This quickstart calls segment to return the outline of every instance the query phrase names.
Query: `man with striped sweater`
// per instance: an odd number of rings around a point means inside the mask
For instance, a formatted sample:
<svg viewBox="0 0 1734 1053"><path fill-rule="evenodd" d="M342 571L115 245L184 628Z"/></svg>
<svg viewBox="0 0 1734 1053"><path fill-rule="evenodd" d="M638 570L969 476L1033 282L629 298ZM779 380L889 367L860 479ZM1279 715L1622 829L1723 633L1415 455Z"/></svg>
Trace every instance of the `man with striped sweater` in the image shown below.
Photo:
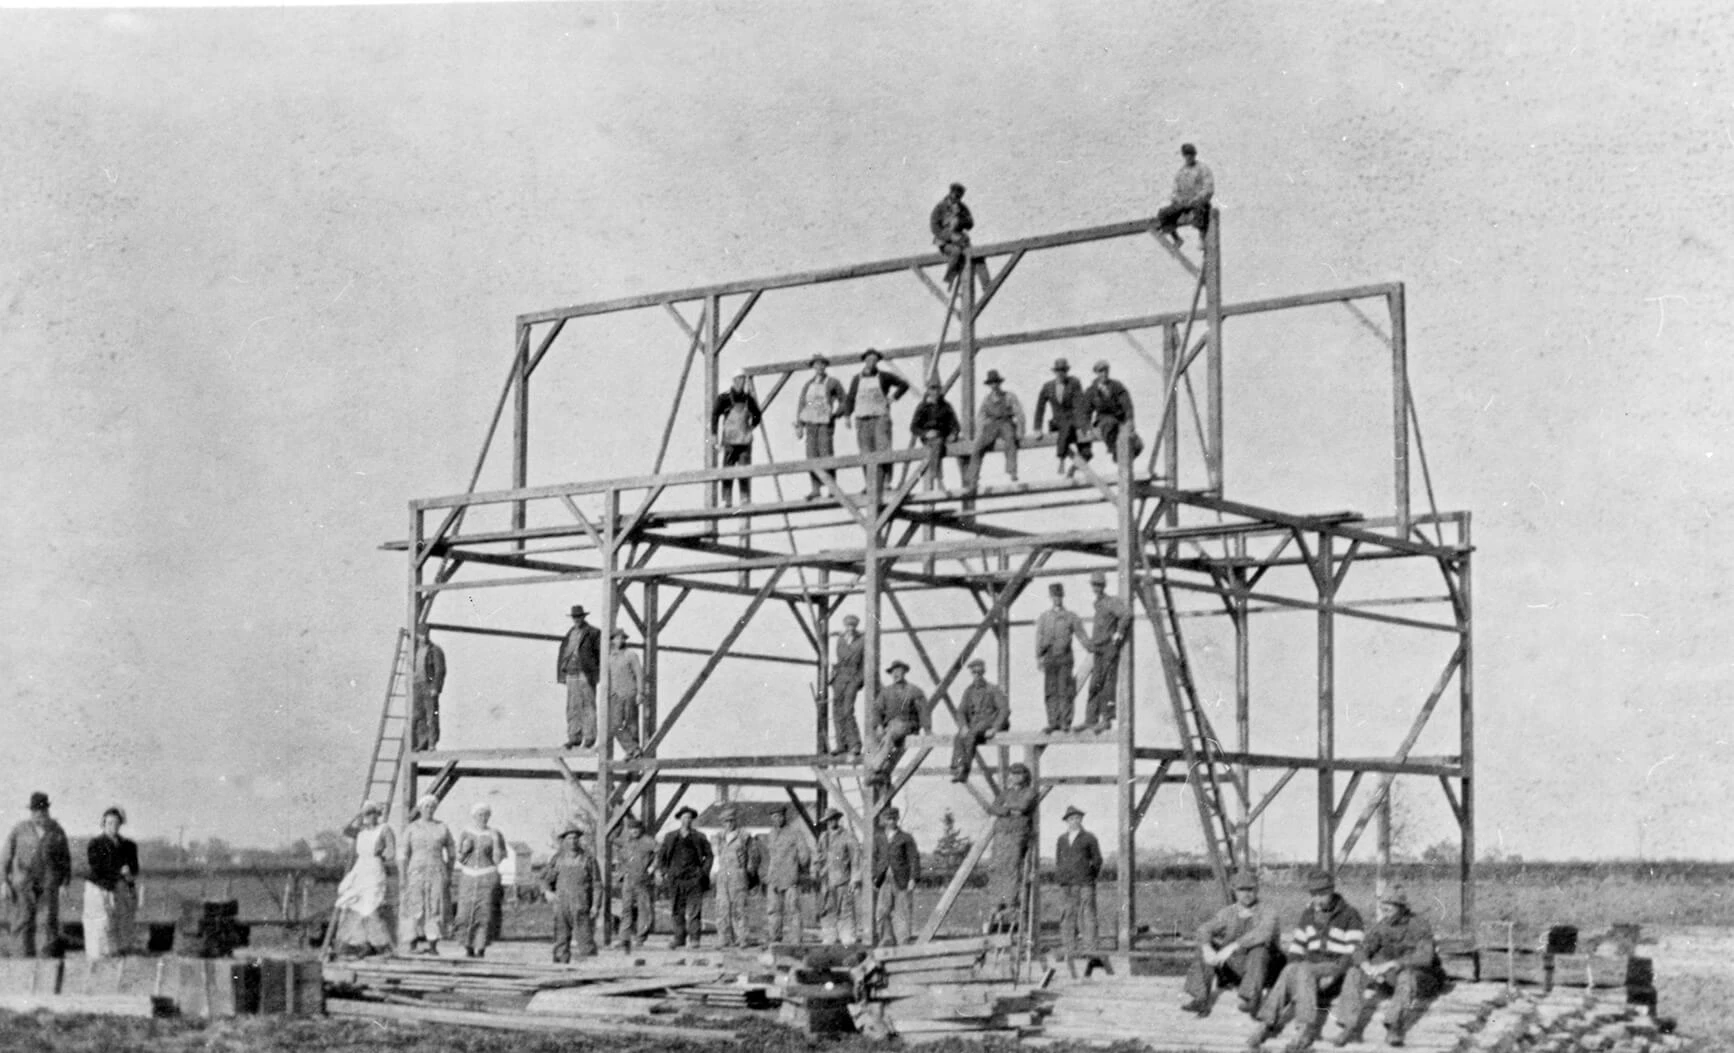
<svg viewBox="0 0 1734 1053"><path fill-rule="evenodd" d="M1354 965L1364 937L1362 916L1337 894L1331 874L1316 870L1308 879L1307 888L1311 901L1302 914L1286 948L1288 961L1259 1013L1261 1025L1248 1041L1248 1049L1260 1049L1264 1041L1277 1035L1291 1013L1301 1030L1287 1048L1288 1053L1306 1053L1318 1039L1324 1023L1320 1000L1334 997L1342 990L1347 971Z"/></svg>

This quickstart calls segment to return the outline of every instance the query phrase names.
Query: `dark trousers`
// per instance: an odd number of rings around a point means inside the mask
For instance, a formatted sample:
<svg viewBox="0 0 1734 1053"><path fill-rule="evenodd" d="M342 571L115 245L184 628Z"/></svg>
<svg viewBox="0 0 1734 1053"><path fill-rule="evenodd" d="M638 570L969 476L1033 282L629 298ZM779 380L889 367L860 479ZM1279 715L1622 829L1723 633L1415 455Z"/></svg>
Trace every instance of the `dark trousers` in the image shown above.
<svg viewBox="0 0 1734 1053"><path fill-rule="evenodd" d="M62 944L58 887L45 887L22 882L17 888L11 907L11 926L14 947L22 957L60 957ZM39 913L43 916L42 940L38 941L37 921Z"/></svg>
<svg viewBox="0 0 1734 1053"><path fill-rule="evenodd" d="M923 443L927 451L926 469L924 480L926 489L944 489L943 464L947 444L945 438L923 438ZM964 458L962 472L966 477L969 473L968 459Z"/></svg>
<svg viewBox="0 0 1734 1053"><path fill-rule="evenodd" d="M1186 223L1195 227L1201 232L1208 231L1210 219L1210 205L1207 201L1196 207L1178 205L1172 202L1160 207L1156 215L1158 230L1164 233L1172 233L1179 224Z"/></svg>
<svg viewBox="0 0 1734 1053"><path fill-rule="evenodd" d="M986 733L965 726L958 729L954 738L950 766L953 781L961 782L967 780L972 768L976 749L988 738Z"/></svg>
<svg viewBox="0 0 1734 1053"><path fill-rule="evenodd" d="M860 753L862 748L861 735L855 714L856 699L864 686L861 678L852 675L839 677L832 683L831 718L836 732L836 749L845 753Z"/></svg>
<svg viewBox="0 0 1734 1053"><path fill-rule="evenodd" d="M1259 1018L1269 1026L1280 1027L1290 1010L1298 1025L1304 1029L1322 1027L1321 1008L1339 993L1346 977L1328 962L1314 963L1303 960L1293 960L1285 964L1275 984L1258 1013Z"/></svg>
<svg viewBox="0 0 1734 1053"><path fill-rule="evenodd" d="M1209 1002L1217 984L1236 987L1242 1004L1250 1012L1255 1011L1275 972L1283 964L1281 952L1268 946L1237 950L1224 964L1213 967L1206 966L1201 954L1195 958L1185 980L1184 991L1189 998L1201 1002Z"/></svg>
<svg viewBox="0 0 1734 1053"><path fill-rule="evenodd" d="M702 930L702 906L704 878L699 876L670 879L671 903L674 932L673 946L680 947L689 943L698 946Z"/></svg>
<svg viewBox="0 0 1734 1053"><path fill-rule="evenodd" d="M1009 908L1015 923L1021 927L1022 891L1027 857L1030 846L1028 837L1001 842L997 840L993 847L993 860L989 885L991 903Z"/></svg>
<svg viewBox="0 0 1734 1053"><path fill-rule="evenodd" d="M1086 707L1085 723L1092 726L1105 726L1112 723L1116 714L1116 709L1120 648L1116 646L1110 650L1095 656L1092 668Z"/></svg>
<svg viewBox="0 0 1734 1053"><path fill-rule="evenodd" d="M721 467L749 466L752 464L752 444L725 444L722 449ZM726 506L732 506L735 480L725 479L720 482L722 503ZM749 477L738 480L743 502L750 503L751 499L752 481Z"/></svg>
<svg viewBox="0 0 1734 1053"><path fill-rule="evenodd" d="M439 736L439 694L423 686L417 686L414 690L414 700L411 738L413 750L431 750L437 747Z"/></svg>
<svg viewBox="0 0 1734 1053"><path fill-rule="evenodd" d="M1097 889L1094 883L1089 884L1061 885L1062 911L1060 922L1060 930L1064 951L1067 957L1073 956L1079 949L1080 940L1084 951L1095 951L1098 943Z"/></svg>
<svg viewBox="0 0 1734 1053"><path fill-rule="evenodd" d="M554 905L554 939L552 960L557 963L569 962L574 954L583 957L597 955L597 950L590 899L588 895L574 898L558 897Z"/></svg>
<svg viewBox="0 0 1734 1053"><path fill-rule="evenodd" d="M1047 730L1066 730L1070 728L1074 710L1074 699L1076 684L1073 674L1073 660L1069 651L1062 659L1045 661L1042 665L1044 680L1044 695L1047 717Z"/></svg>
<svg viewBox="0 0 1734 1053"><path fill-rule="evenodd" d="M1364 1013L1369 1013L1381 1001L1385 1002L1385 1024L1387 1031L1405 1031L1415 1009L1422 1000L1434 997L1439 993L1439 979L1433 971L1414 968L1399 968L1376 980L1370 980L1357 965L1346 973L1336 1014L1343 1027L1351 1033L1358 1033L1365 1026Z"/></svg>
<svg viewBox="0 0 1734 1053"><path fill-rule="evenodd" d="M1069 453L1074 453L1078 459L1088 463L1093 457L1092 443L1083 437L1088 434L1071 422L1060 424L1056 429L1056 457L1063 462Z"/></svg>
<svg viewBox="0 0 1734 1053"><path fill-rule="evenodd" d="M1096 433L1105 446L1111 459L1118 463L1119 441L1122 429L1126 427L1126 422L1117 417L1103 415L1099 415L1095 422ZM1142 444L1134 434L1130 438L1129 457L1135 459L1142 450Z"/></svg>

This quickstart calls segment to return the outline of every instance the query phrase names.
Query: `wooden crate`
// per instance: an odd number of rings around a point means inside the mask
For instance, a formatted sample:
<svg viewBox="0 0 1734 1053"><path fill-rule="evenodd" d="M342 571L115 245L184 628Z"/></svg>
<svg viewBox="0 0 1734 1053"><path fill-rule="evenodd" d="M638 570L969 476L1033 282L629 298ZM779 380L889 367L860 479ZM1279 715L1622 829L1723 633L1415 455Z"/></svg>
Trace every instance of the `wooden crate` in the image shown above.
<svg viewBox="0 0 1734 1053"><path fill-rule="evenodd" d="M319 961L280 959L261 959L259 963L259 1012L298 1015L318 1015L324 1012L323 971Z"/></svg>
<svg viewBox="0 0 1734 1053"><path fill-rule="evenodd" d="M1478 972L1480 981L1507 981L1520 984L1546 987L1549 980L1549 956L1535 952L1501 951L1483 951L1479 955L1479 967Z"/></svg>

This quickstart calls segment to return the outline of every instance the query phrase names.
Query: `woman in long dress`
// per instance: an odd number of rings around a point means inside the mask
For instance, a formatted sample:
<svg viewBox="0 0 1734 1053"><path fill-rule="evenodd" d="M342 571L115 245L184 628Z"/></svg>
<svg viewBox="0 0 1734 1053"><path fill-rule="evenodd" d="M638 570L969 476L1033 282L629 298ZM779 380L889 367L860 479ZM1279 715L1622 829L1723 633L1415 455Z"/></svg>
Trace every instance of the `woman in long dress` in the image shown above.
<svg viewBox="0 0 1734 1053"><path fill-rule="evenodd" d="M492 808L479 802L472 810L472 825L461 832L457 841L458 889L457 937L463 941L468 957L482 957L492 935L496 931L501 899L501 881L498 867L507 850L505 839L499 831L488 826Z"/></svg>
<svg viewBox="0 0 1734 1053"><path fill-rule="evenodd" d="M101 834L90 841L87 850L88 874L84 891L83 924L87 957L95 959L128 954L133 948L134 926L137 903L136 883L139 867L136 843L120 835L120 828L125 821L125 814L117 805L103 812Z"/></svg>
<svg viewBox="0 0 1734 1053"><path fill-rule="evenodd" d="M393 947L390 929L383 915L388 888L386 860L395 857L395 838L390 828L381 824L383 806L369 801L344 832L354 837L355 862L340 884L336 901L337 917L336 943L343 953L356 957L389 953Z"/></svg>
<svg viewBox="0 0 1734 1053"><path fill-rule="evenodd" d="M448 878L453 858L454 843L449 829L433 817L439 799L428 794L420 799L415 818L404 830L402 849L402 883L400 937L412 953L437 954L437 942L441 938L447 900Z"/></svg>

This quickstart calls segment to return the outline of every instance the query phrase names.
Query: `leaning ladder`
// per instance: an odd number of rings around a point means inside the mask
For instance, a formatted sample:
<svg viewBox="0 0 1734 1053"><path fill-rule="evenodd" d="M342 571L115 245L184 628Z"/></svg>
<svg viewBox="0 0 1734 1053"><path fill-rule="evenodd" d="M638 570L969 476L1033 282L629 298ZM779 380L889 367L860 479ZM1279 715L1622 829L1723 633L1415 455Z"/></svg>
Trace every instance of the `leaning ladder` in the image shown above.
<svg viewBox="0 0 1734 1053"><path fill-rule="evenodd" d="M398 782L400 764L410 729L409 685L410 639L407 631L400 628L397 634L392 663L361 804L374 800L384 807L386 816L390 815Z"/></svg>

